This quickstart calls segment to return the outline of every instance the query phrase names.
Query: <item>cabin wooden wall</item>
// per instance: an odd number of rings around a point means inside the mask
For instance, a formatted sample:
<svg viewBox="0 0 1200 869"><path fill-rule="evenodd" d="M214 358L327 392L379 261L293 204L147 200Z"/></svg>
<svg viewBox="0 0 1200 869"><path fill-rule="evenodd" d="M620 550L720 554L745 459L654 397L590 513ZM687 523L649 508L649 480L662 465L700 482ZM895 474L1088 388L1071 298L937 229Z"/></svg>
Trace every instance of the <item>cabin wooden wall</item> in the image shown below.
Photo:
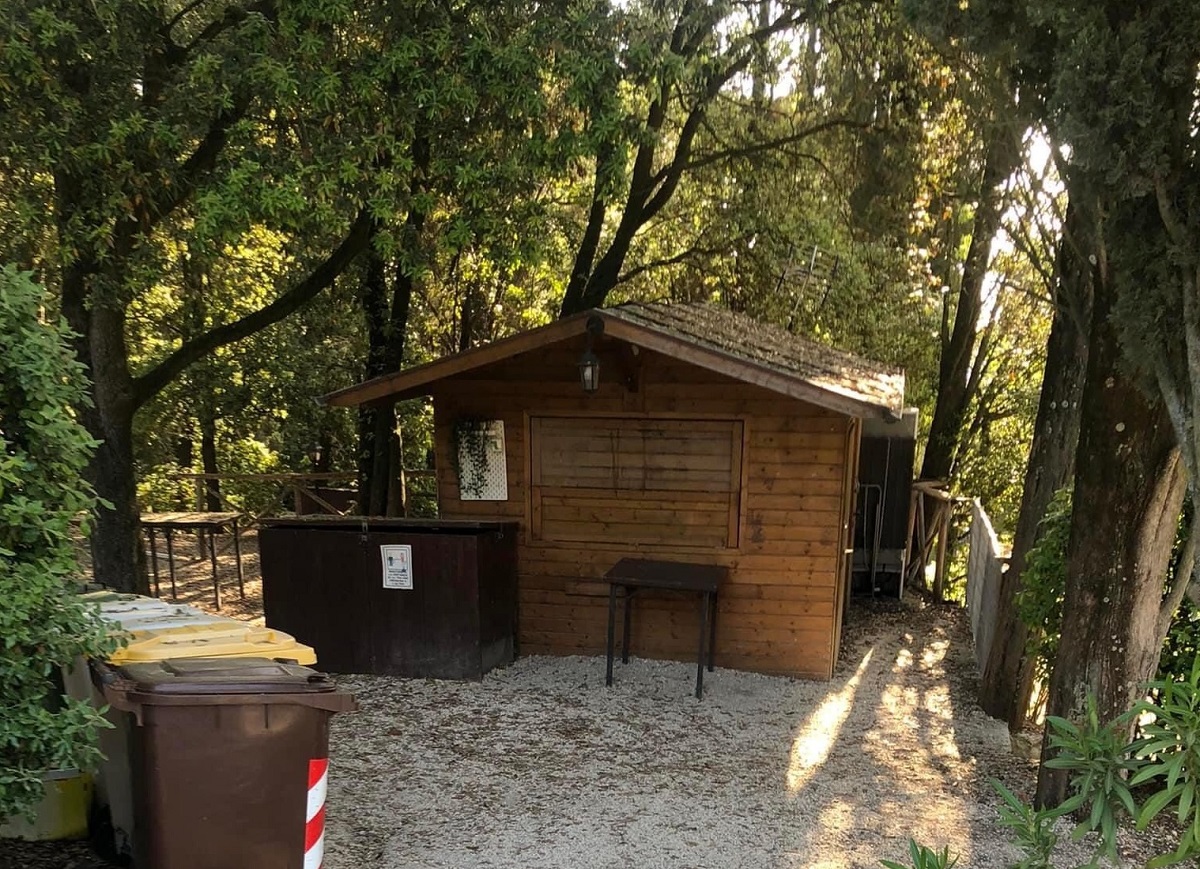
<svg viewBox="0 0 1200 869"><path fill-rule="evenodd" d="M851 418L646 351L636 355L610 341L600 348L601 389L591 396L581 392L575 367L582 347L557 347L521 356L471 375L439 382L434 393L436 447L440 509L445 518L506 519L521 522L519 654L596 654L606 648L607 586L598 578L621 557L635 555L722 564L731 567L731 579L720 594L716 651L717 666L828 679L835 663L844 598L853 465L857 458L858 426ZM743 442L736 548L692 545L666 532L661 540L557 543L531 539L530 419L545 415L739 420ZM460 500L452 442L453 421L466 417L504 420L509 497L506 502ZM639 596L634 610L632 652L636 656L683 660L695 660L699 612L697 597ZM601 521L620 506L611 490L596 489L595 516Z"/></svg>

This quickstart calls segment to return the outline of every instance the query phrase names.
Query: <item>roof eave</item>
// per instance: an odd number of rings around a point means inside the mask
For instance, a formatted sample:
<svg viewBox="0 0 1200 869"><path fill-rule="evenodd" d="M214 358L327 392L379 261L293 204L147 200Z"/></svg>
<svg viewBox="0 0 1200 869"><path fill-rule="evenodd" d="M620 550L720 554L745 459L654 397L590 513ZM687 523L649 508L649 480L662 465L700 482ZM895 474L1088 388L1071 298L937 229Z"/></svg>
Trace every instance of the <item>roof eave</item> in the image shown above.
<svg viewBox="0 0 1200 869"><path fill-rule="evenodd" d="M828 385L818 384L795 375L789 375L762 364L624 318L605 309L588 311L458 354L372 379L322 396L317 399L322 405L342 407L387 403L428 394L430 383L468 372L585 332L588 317L598 315L604 320L606 335L795 399L805 401L849 416L899 419L903 408L902 388L892 405Z"/></svg>
<svg viewBox="0 0 1200 869"><path fill-rule="evenodd" d="M426 386L438 380L475 369L585 332L587 315L595 312L587 311L460 353L438 359L421 365L384 375L321 396L316 400L324 406L347 407L402 399L427 394Z"/></svg>

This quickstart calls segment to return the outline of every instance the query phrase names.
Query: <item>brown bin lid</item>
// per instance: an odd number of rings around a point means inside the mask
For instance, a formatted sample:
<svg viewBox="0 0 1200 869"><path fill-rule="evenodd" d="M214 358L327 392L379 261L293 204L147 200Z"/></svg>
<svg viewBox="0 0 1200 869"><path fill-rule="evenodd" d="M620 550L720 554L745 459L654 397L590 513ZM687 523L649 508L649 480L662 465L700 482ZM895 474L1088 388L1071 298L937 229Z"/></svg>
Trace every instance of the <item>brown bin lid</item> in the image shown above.
<svg viewBox="0 0 1200 869"><path fill-rule="evenodd" d="M120 678L130 683L132 690L144 695L273 694L301 694L331 692L337 687L329 677L308 667L261 657L222 657L218 658L179 658L146 663L129 664L116 668Z"/></svg>

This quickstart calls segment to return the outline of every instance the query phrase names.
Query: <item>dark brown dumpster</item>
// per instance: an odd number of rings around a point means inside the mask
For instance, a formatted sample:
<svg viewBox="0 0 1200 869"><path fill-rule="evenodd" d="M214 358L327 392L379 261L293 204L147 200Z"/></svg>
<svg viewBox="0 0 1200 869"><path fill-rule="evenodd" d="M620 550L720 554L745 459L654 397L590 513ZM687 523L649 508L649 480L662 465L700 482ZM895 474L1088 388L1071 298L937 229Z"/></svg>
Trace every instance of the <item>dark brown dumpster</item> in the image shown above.
<svg viewBox="0 0 1200 869"><path fill-rule="evenodd" d="M333 672L477 680L492 669L514 660L517 617L516 523L333 517L264 520L258 532L266 623L314 647L323 668Z"/></svg>
<svg viewBox="0 0 1200 869"><path fill-rule="evenodd" d="M136 869L225 869L254 866L299 869L321 866L330 716L356 708L352 696L337 691L331 679L308 668L263 658L195 658L126 665L111 671L99 664L107 702L133 716L130 756L135 816L134 853Z"/></svg>

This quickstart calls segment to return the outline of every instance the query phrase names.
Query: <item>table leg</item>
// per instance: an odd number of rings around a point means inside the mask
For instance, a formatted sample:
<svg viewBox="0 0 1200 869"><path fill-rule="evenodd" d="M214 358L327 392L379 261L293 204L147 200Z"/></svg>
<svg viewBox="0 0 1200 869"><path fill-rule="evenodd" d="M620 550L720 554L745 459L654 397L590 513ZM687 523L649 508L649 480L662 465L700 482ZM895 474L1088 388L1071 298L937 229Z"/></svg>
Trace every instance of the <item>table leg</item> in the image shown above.
<svg viewBox="0 0 1200 869"><path fill-rule="evenodd" d="M711 595L712 600L711 605L711 610L709 615L710 625L708 657L708 672L714 672L714 666L716 625L718 614L718 593L714 591Z"/></svg>
<svg viewBox="0 0 1200 869"><path fill-rule="evenodd" d="M219 582L216 553L215 548L215 534L210 531L207 535L208 539L214 594L214 598L215 608L220 612L221 604Z"/></svg>
<svg viewBox="0 0 1200 869"><path fill-rule="evenodd" d="M156 533L153 528L145 528L150 550L152 575L154 584L154 593L157 598L161 596L159 571L158 567L157 554Z"/></svg>
<svg viewBox="0 0 1200 869"><path fill-rule="evenodd" d="M699 638L699 648L697 666L697 675L695 695L697 699L701 699L703 687L703 677L705 662L705 644L709 631L710 605L710 595L706 592L702 596Z"/></svg>
<svg viewBox="0 0 1200 869"><path fill-rule="evenodd" d="M617 585L613 582L610 586L609 615L608 615L607 638L606 685L611 687L613 675L614 642L616 610Z"/></svg>
<svg viewBox="0 0 1200 869"><path fill-rule="evenodd" d="M623 664L628 664L629 660L629 655L632 599L636 591L635 588L626 587L624 597L624 614L622 641L622 660Z"/></svg>
<svg viewBox="0 0 1200 869"><path fill-rule="evenodd" d="M240 597L245 600L244 581L244 576L240 543L240 536L239 521L234 518L233 523L234 544Z"/></svg>
<svg viewBox="0 0 1200 869"><path fill-rule="evenodd" d="M176 574L173 547L173 529L168 528L164 530L167 547L169 574L171 583L172 600L177 600Z"/></svg>

